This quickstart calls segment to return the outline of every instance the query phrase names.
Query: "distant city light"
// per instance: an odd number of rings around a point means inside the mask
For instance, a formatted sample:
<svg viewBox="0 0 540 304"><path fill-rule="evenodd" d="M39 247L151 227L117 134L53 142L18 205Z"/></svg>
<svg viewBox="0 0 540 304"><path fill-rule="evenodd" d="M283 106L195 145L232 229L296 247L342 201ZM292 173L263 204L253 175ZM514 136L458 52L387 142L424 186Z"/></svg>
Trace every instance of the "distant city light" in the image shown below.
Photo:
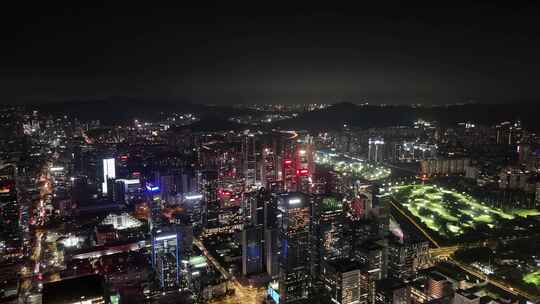
<svg viewBox="0 0 540 304"><path fill-rule="evenodd" d="M176 234L172 234L170 235L161 236L156 238L155 237L155 241L160 241L174 239L178 236Z"/></svg>
<svg viewBox="0 0 540 304"><path fill-rule="evenodd" d="M138 179L116 179L116 181L120 181L127 185L139 184L140 182L140 180Z"/></svg>
<svg viewBox="0 0 540 304"><path fill-rule="evenodd" d="M146 189L150 192L156 192L160 190L160 188L158 186L146 185Z"/></svg>
<svg viewBox="0 0 540 304"><path fill-rule="evenodd" d="M288 201L289 205L295 205L301 203L301 199L299 198L295 198L291 199Z"/></svg>
<svg viewBox="0 0 540 304"><path fill-rule="evenodd" d="M195 195L188 195L184 197L187 200L193 200L202 199L203 197L203 195L201 194L197 194Z"/></svg>
<svg viewBox="0 0 540 304"><path fill-rule="evenodd" d="M61 242L64 246L70 248L68 247L73 247L77 246L77 245L81 240L78 236L70 235L70 236L61 241Z"/></svg>

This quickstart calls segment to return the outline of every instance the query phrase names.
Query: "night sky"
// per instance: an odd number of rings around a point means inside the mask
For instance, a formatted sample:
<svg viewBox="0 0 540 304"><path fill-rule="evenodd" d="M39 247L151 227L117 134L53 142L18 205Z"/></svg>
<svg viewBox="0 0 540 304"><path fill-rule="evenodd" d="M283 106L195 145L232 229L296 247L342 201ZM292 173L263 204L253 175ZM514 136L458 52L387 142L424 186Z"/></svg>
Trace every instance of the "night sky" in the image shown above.
<svg viewBox="0 0 540 304"><path fill-rule="evenodd" d="M152 8L130 4L87 8L37 6L26 1L24 6L3 8L0 55L0 103L22 103L105 98L112 96L123 96L147 98L173 98L201 103L265 103L333 102L412 103L442 104L474 100L489 103L539 100L540 43L539 8L530 4L496 7L487 2L472 6L433 8L407 6L385 1L381 6L366 6L336 10L303 6L280 6L271 2L251 7L235 6L187 8Z"/></svg>

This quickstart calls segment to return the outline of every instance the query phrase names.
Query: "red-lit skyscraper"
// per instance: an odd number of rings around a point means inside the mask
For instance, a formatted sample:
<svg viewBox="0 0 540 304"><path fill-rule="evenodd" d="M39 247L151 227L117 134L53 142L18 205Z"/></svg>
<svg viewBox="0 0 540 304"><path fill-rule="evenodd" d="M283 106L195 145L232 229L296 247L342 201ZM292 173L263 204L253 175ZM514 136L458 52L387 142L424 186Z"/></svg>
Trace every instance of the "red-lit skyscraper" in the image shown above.
<svg viewBox="0 0 540 304"><path fill-rule="evenodd" d="M294 191L310 193L312 189L313 179L313 175L315 167L314 161L313 146L310 141L307 141L302 143L298 143L294 145L294 149L285 152L285 157L283 161L283 170L282 168L283 175L284 189L288 192Z"/></svg>

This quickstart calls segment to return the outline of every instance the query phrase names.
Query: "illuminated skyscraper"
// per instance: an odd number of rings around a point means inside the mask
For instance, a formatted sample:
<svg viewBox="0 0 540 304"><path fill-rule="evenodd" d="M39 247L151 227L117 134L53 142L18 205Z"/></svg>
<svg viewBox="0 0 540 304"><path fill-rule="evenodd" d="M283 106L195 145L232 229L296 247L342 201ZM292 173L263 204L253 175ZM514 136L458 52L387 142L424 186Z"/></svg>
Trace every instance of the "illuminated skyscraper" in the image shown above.
<svg viewBox="0 0 540 304"><path fill-rule="evenodd" d="M218 203L218 172L211 170L207 171L202 171L197 174L197 189L202 196L201 206L202 212L201 211L202 223L202 228L206 227L208 223L209 214L209 210L212 210Z"/></svg>
<svg viewBox="0 0 540 304"><path fill-rule="evenodd" d="M218 173L215 171L203 171L198 173L198 189L203 196L203 201L207 203L213 203L217 202L218 198L217 194L218 190Z"/></svg>
<svg viewBox="0 0 540 304"><path fill-rule="evenodd" d="M259 192L246 193L243 202L244 223L241 236L242 252L242 270L244 275L259 273L263 271L264 259L265 240L264 236L265 232L265 218L264 207L272 198L269 192L264 190L257 191Z"/></svg>
<svg viewBox="0 0 540 304"><path fill-rule="evenodd" d="M314 198L314 203L312 207L312 228L311 239L312 251L311 264L312 278L319 279L322 263L326 261L344 258L348 252L343 233L343 223L344 217L343 208L343 204L340 197L335 195L319 195Z"/></svg>
<svg viewBox="0 0 540 304"><path fill-rule="evenodd" d="M108 159L103 159L103 172L102 193L107 195L108 191L108 180L111 179L115 179L116 177L115 159L113 158L106 158Z"/></svg>
<svg viewBox="0 0 540 304"><path fill-rule="evenodd" d="M353 260L345 259L327 261L323 263L322 280L323 284L330 293L332 303L347 304L373 304L375 292L375 282L370 276L366 265Z"/></svg>
<svg viewBox="0 0 540 304"><path fill-rule="evenodd" d="M447 279L447 278L436 272L433 271L429 273L427 281L426 292L427 296L431 299L439 299L444 297L448 295L452 289L451 284Z"/></svg>
<svg viewBox="0 0 540 304"><path fill-rule="evenodd" d="M274 196L264 202L264 217L263 221L264 225L264 255L266 271L270 277L276 279L279 274L279 260L280 248L278 220L277 198Z"/></svg>
<svg viewBox="0 0 540 304"><path fill-rule="evenodd" d="M384 278L386 274L386 247L382 244L384 244L384 240L380 240L380 242L371 241L367 241L362 244L357 258L366 264L370 277L375 280L379 280Z"/></svg>
<svg viewBox="0 0 540 304"><path fill-rule="evenodd" d="M429 242L422 240L405 239L403 242L391 238L388 248L388 276L403 280L409 280L415 276L419 270L429 266Z"/></svg>
<svg viewBox="0 0 540 304"><path fill-rule="evenodd" d="M182 240L183 236L180 229L173 226L152 234L152 266L154 269L160 288L165 290L177 287L180 283L182 272L181 262L182 258L181 254L183 250L182 245Z"/></svg>
<svg viewBox="0 0 540 304"><path fill-rule="evenodd" d="M161 225L162 221L162 202L159 194L160 192L160 188L149 183L145 187L145 191L147 199L147 203L149 204L150 208L150 216L149 227L151 232L157 231Z"/></svg>
<svg viewBox="0 0 540 304"><path fill-rule="evenodd" d="M311 252L310 239L311 201L310 197L303 194L294 192L296 193L286 193L279 196L278 201L278 214L277 214L280 244L279 275L279 286L280 302L284 303L288 303L307 298L311 280L310 269L310 258Z"/></svg>
<svg viewBox="0 0 540 304"><path fill-rule="evenodd" d="M243 227L241 234L242 256L242 271L243 275L248 275L260 273L263 271L263 247L264 249L263 240L264 240L263 235L264 230L262 226L251 225L247 225Z"/></svg>
<svg viewBox="0 0 540 304"><path fill-rule="evenodd" d="M381 162L383 161L383 157L384 141L382 138L369 138L368 143L368 161L373 162Z"/></svg>
<svg viewBox="0 0 540 304"><path fill-rule="evenodd" d="M278 158L273 148L269 147L262 148L262 156L261 163L262 161L261 171L261 175L262 179L261 184L268 189L274 189L278 180Z"/></svg>
<svg viewBox="0 0 540 304"><path fill-rule="evenodd" d="M296 176L296 191L307 193L311 192L311 187L313 183L313 176L315 168L314 162L313 147L311 144L303 144L298 146L295 154Z"/></svg>
<svg viewBox="0 0 540 304"><path fill-rule="evenodd" d="M402 281L397 279L392 279L387 279L376 281L376 291L375 304L407 304L411 302L410 287Z"/></svg>
<svg viewBox="0 0 540 304"><path fill-rule="evenodd" d="M0 223L3 223L0 227L0 257L9 257L10 255L19 251L21 244L21 231L19 223L20 215L20 210L17 198L17 194L15 185L15 181L10 180L0 182Z"/></svg>
<svg viewBox="0 0 540 304"><path fill-rule="evenodd" d="M256 142L255 137L253 133L245 134L242 143L242 158L243 172L245 180L246 186L253 186L258 182L257 177L257 155Z"/></svg>

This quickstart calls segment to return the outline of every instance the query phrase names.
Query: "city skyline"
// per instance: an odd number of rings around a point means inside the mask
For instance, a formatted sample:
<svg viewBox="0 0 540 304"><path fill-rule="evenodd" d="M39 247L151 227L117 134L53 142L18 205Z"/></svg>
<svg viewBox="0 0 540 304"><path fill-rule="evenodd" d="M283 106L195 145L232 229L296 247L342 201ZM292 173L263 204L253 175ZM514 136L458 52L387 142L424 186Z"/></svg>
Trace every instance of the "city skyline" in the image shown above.
<svg viewBox="0 0 540 304"><path fill-rule="evenodd" d="M540 304L540 95L538 88L540 65L540 7L536 3L494 2L417 4L410 2L360 2L354 7L291 3L284 7L274 2L245 4L230 2L164 5L110 2L104 3L10 3L2 6L0 62L0 304L507 304Z"/></svg>

